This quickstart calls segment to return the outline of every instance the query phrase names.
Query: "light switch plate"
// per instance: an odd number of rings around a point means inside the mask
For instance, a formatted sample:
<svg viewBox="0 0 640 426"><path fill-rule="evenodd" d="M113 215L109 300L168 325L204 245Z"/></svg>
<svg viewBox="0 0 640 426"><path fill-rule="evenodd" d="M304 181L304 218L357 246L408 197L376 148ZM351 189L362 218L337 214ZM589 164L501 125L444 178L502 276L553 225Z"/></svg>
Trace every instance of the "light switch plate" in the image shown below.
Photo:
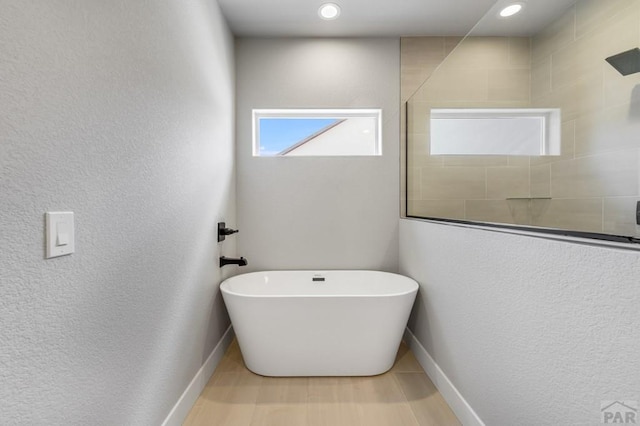
<svg viewBox="0 0 640 426"><path fill-rule="evenodd" d="M74 212L48 212L45 214L46 222L46 259L70 254L75 251L74 226Z"/></svg>

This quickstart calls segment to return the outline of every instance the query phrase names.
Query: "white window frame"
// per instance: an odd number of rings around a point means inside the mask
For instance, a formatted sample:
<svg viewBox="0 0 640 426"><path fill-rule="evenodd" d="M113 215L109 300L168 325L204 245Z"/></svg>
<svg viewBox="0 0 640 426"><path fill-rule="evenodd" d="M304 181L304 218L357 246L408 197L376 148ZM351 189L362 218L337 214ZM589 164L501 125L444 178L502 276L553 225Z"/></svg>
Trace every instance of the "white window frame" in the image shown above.
<svg viewBox="0 0 640 426"><path fill-rule="evenodd" d="M482 108L439 109L435 108L431 109L430 118L433 125L433 120L443 119L444 120L461 120L460 124L462 127L465 120L470 121L487 119L499 124L501 120L535 119L538 123L539 149L535 155L543 156L556 155L560 155L561 147L561 114L560 109L554 108L496 108L492 109ZM465 153L441 152L434 142L432 137L432 142L430 150L431 155L456 155ZM482 155L480 154L464 154L467 155ZM496 155L509 155L507 154L493 154Z"/></svg>
<svg viewBox="0 0 640 426"><path fill-rule="evenodd" d="M252 152L254 157L267 157L260 155L260 148L259 121L263 118L321 118L344 119L358 117L366 117L375 118L376 122L376 128L374 153L370 154L354 155L357 156L382 156L382 109L376 109L370 108L368 109L252 109ZM273 159L273 156L268 157Z"/></svg>

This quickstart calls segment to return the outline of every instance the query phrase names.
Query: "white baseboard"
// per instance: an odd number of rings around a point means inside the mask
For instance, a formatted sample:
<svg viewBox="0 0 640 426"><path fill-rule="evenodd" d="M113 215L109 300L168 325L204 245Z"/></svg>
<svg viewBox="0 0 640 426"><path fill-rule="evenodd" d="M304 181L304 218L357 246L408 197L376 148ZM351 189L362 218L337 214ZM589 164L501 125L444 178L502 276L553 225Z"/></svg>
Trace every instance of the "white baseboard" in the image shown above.
<svg viewBox="0 0 640 426"><path fill-rule="evenodd" d="M198 398L203 390L233 339L234 333L231 325L230 325L209 356L185 390L175 405L162 424L162 426L180 426L186 418Z"/></svg>
<svg viewBox="0 0 640 426"><path fill-rule="evenodd" d="M409 347L424 370L458 418L464 426L485 426L484 422L479 417L453 384L426 350L411 331L407 328L404 334L404 340Z"/></svg>

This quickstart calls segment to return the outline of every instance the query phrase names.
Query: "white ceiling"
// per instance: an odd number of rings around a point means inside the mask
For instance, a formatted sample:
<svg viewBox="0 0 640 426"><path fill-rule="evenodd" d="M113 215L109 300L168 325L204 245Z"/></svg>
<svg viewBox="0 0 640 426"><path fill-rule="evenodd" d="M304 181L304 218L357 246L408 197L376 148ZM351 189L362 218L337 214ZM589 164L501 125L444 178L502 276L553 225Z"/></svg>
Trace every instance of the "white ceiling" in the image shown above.
<svg viewBox="0 0 640 426"><path fill-rule="evenodd" d="M510 20L496 18L497 11L503 6L512 3L512 0L438 0L217 0L234 34L238 36L269 37L346 37L464 35L491 9L491 13L482 22L482 33L500 35L531 35L544 26L576 0L518 0L526 3L524 11ZM342 12L340 18L334 21L323 21L318 16L318 7L327 1L332 1L340 5Z"/></svg>

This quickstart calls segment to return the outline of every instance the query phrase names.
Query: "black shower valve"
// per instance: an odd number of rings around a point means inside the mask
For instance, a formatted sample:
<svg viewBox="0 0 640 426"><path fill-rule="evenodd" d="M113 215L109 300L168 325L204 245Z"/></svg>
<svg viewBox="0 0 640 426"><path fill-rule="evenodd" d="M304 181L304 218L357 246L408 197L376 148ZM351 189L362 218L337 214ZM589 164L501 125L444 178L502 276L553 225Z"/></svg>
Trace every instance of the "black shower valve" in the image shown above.
<svg viewBox="0 0 640 426"><path fill-rule="evenodd" d="M224 241L226 236L234 234L239 232L238 230L227 228L225 222L219 222L218 225L218 234L217 241L219 242Z"/></svg>

